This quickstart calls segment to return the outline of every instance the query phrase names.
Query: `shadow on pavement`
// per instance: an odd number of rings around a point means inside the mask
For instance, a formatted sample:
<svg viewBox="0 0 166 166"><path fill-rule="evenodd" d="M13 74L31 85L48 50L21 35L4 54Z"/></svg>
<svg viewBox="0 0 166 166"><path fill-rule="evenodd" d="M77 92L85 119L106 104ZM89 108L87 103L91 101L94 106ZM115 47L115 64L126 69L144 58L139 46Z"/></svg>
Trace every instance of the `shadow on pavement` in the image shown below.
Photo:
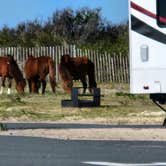
<svg viewBox="0 0 166 166"><path fill-rule="evenodd" d="M161 125L116 125L94 124L86 124L70 123L3 123L7 128L8 129L80 129L97 128L115 128L128 128L145 129L156 128L161 129L161 128L165 129L166 128Z"/></svg>

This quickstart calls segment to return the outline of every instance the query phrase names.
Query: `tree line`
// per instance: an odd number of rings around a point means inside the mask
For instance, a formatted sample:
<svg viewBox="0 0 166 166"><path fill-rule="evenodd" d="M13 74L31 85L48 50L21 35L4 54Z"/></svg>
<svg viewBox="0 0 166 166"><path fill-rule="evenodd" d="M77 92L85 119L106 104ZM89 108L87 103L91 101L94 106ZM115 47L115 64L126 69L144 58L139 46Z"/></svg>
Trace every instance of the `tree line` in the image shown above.
<svg viewBox="0 0 166 166"><path fill-rule="evenodd" d="M60 45L71 44L75 45L80 48L96 49L100 51L115 52L121 52L127 55L128 49L128 23L127 21L123 23L116 25L113 24L101 16L101 9L98 8L94 9L90 9L86 7L74 11L74 10L68 8L61 10L57 10L44 22L40 20L36 19L32 21L27 21L19 23L15 28L10 28L5 24L0 30L0 46L19 46L26 47L47 46L51 46Z"/></svg>

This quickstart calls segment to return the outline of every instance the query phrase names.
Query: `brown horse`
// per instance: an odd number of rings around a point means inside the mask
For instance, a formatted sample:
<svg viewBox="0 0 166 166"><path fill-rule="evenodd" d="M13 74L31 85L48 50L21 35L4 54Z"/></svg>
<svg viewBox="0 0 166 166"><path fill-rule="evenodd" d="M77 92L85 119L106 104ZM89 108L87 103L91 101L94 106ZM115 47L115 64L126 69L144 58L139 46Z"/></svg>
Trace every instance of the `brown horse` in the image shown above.
<svg viewBox="0 0 166 166"><path fill-rule="evenodd" d="M29 90L30 93L38 93L39 87L40 89L40 84L42 84L42 94L46 93L45 92L46 86L46 77L49 73L49 77L52 90L55 94L55 89L56 83L54 77L55 77L54 64L53 59L51 57L47 56L42 56L38 57L28 56L28 58L25 64L25 71L26 79L28 80Z"/></svg>
<svg viewBox="0 0 166 166"><path fill-rule="evenodd" d="M61 60L59 66L59 71L63 84L63 88L67 93L71 93L71 89L73 85L73 80L81 80L83 87L83 93L85 93L87 87L86 76L87 74L89 81L89 89L91 93L92 88L98 87L97 86L95 79L95 74L94 63L89 59L85 57L77 57L73 58L66 54L61 57Z"/></svg>
<svg viewBox="0 0 166 166"><path fill-rule="evenodd" d="M0 57L0 76L2 80L2 84L0 94L4 93L3 92L3 90L5 86L5 81L7 77L8 79L8 92L6 93L10 94L11 92L12 79L14 78L14 79L16 83L16 89L18 93L23 93L24 91L24 90L26 83L25 78L24 80L23 75L18 66L16 62L13 57L14 56L8 55L4 57Z"/></svg>

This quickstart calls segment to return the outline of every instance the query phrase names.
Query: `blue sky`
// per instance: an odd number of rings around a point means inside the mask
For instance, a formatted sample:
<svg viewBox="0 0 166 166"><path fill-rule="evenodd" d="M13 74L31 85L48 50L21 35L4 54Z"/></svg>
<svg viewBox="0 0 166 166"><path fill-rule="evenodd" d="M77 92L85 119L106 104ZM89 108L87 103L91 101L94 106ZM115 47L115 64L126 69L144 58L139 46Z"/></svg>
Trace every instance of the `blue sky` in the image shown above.
<svg viewBox="0 0 166 166"><path fill-rule="evenodd" d="M32 21L36 19L36 18L42 21L46 21L48 18L52 16L53 12L57 10L61 10L65 8L70 8L74 10L79 9L83 7L96 8L101 8L101 13L103 17L110 21L114 24L118 24L127 20L128 18L128 0L0 0L1 3L0 8L0 27L2 27L6 25L10 27L14 27L19 23L26 21Z"/></svg>

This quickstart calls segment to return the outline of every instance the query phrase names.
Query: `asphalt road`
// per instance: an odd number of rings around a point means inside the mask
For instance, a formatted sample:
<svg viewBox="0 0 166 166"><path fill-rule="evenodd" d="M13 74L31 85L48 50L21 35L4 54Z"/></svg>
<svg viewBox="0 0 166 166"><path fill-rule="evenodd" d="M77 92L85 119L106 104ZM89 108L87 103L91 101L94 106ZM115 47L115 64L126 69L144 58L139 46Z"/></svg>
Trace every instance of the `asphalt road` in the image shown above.
<svg viewBox="0 0 166 166"><path fill-rule="evenodd" d="M123 163L119 166L127 165L124 163L127 163L133 166L146 165L166 165L166 141L162 142L154 141L156 142L148 141L89 141L59 140L55 139L39 138L26 137L8 136L0 136L0 166L89 166L93 165L114 166L118 165L118 163Z"/></svg>

